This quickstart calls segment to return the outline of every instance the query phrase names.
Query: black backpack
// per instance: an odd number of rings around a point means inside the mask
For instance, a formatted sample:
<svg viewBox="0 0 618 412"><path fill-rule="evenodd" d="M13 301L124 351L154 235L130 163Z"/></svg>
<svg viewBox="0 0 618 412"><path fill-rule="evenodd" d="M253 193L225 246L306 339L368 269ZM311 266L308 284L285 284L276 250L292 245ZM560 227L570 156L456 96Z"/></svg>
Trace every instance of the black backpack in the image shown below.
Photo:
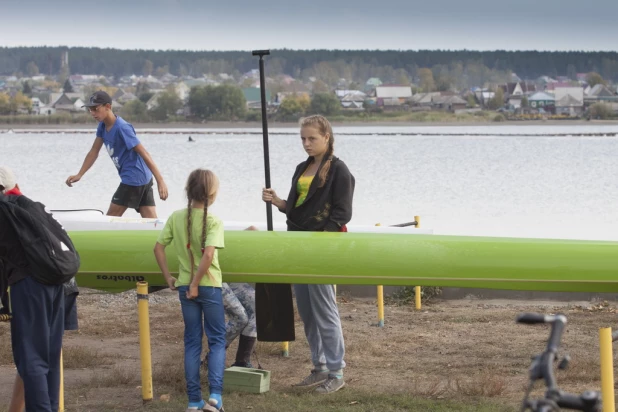
<svg viewBox="0 0 618 412"><path fill-rule="evenodd" d="M80 257L67 233L61 225L45 208L43 204L33 201L25 196L0 196L0 213L4 214L16 233L27 258L29 265L30 275L40 283L50 285L60 285L71 280L79 270L80 264Z"/></svg>

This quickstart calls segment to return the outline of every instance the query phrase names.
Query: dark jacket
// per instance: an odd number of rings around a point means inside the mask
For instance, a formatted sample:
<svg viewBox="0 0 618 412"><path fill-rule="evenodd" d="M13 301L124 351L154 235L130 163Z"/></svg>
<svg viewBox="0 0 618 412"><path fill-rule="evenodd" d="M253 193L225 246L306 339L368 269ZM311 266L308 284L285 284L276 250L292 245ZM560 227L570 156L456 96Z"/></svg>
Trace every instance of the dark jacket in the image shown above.
<svg viewBox="0 0 618 412"><path fill-rule="evenodd" d="M341 227L349 222L352 216L352 201L355 182L354 178L343 161L333 157L324 187L318 187L320 183L319 173L323 166L324 160L320 166L310 186L306 199L299 207L295 207L298 196L297 191L297 183L299 178L309 165L312 157L298 165L292 180L292 186L287 201L286 210L279 210L287 215L288 231L328 231L337 232L341 231ZM256 323L258 340L272 342L291 341L295 339L294 313L292 292L289 284L258 284L256 286Z"/></svg>
<svg viewBox="0 0 618 412"><path fill-rule="evenodd" d="M333 156L324 186L319 187L320 181L319 174L325 164L326 158L321 163L311 184L306 198L302 204L297 207L295 205L298 198L297 187L297 182L312 161L312 157L298 165L292 179L292 185L286 203L286 210L279 210L287 215L288 231L320 231L339 232L342 226L348 223L352 217L352 203L355 184L355 179L343 161Z"/></svg>
<svg viewBox="0 0 618 412"><path fill-rule="evenodd" d="M4 215L0 214L0 299L3 303L3 306L7 306L6 297L5 295L7 287L12 285L28 276L28 263L24 251L19 243L17 235L12 227L10 223ZM3 198L4 195L0 194Z"/></svg>

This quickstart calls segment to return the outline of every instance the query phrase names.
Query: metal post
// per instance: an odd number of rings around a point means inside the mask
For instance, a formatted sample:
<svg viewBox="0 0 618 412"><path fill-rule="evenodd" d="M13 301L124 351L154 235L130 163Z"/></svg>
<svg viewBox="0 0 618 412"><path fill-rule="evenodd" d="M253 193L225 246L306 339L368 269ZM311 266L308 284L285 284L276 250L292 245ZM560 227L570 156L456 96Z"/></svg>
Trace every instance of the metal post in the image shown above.
<svg viewBox="0 0 618 412"><path fill-rule="evenodd" d="M282 342L282 356L285 357L289 357L289 342Z"/></svg>
<svg viewBox="0 0 618 412"><path fill-rule="evenodd" d="M421 287L419 286L415 286L415 306L416 310L421 310L422 306L421 305ZM415 216L414 218L417 223L416 224L416 228L420 228L420 216Z"/></svg>
<svg viewBox="0 0 618 412"><path fill-rule="evenodd" d="M60 358L60 378L59 399L59 412L63 412L65 411L64 400L64 381L63 360L63 353L61 349Z"/></svg>
<svg viewBox="0 0 618 412"><path fill-rule="evenodd" d="M612 332L611 328L601 328L599 336L600 342L600 353L601 377L603 412L615 412L615 399L614 386L613 363Z"/></svg>
<svg viewBox="0 0 618 412"><path fill-rule="evenodd" d="M151 351L150 337L148 295L148 282L137 282L137 289L138 311L139 323L140 345L141 371L142 385L142 396L144 404L153 400L152 372Z"/></svg>
<svg viewBox="0 0 618 412"><path fill-rule="evenodd" d="M383 285L378 285L377 288L377 295L378 317L378 326L383 328L384 324L384 302ZM382 226L380 225L382 224L378 223L374 226Z"/></svg>

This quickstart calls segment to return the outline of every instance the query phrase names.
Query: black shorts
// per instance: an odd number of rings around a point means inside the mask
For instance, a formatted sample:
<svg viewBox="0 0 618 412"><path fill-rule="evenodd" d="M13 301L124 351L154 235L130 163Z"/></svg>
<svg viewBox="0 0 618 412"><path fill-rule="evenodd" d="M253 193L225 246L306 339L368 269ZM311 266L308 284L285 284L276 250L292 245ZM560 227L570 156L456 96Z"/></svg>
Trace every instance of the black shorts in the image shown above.
<svg viewBox="0 0 618 412"><path fill-rule="evenodd" d="M134 208L139 214L139 208L143 206L155 206L153 190L153 179L148 184L141 186L130 186L123 183L120 184L117 190L114 194L111 203L129 208Z"/></svg>
<svg viewBox="0 0 618 412"><path fill-rule="evenodd" d="M78 330L78 321L76 300L78 293L73 293L75 294L65 295L65 315L64 330Z"/></svg>

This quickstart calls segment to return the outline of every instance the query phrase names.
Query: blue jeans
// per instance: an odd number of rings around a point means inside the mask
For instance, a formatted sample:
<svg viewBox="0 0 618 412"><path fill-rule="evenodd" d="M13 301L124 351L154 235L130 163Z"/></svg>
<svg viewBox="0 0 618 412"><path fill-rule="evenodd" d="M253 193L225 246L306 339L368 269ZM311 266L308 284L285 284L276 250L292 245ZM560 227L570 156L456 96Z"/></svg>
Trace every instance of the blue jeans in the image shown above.
<svg viewBox="0 0 618 412"><path fill-rule="evenodd" d="M185 375L189 402L199 402L203 399L200 382L200 368L202 348L202 339L205 330L207 336L209 349L207 362L208 366L208 379L211 393L221 394L223 389L223 377L225 366L226 329L221 288L200 286L198 296L191 300L186 297L188 286L179 286L178 290L185 327L184 339L185 351L184 359L185 363Z"/></svg>

